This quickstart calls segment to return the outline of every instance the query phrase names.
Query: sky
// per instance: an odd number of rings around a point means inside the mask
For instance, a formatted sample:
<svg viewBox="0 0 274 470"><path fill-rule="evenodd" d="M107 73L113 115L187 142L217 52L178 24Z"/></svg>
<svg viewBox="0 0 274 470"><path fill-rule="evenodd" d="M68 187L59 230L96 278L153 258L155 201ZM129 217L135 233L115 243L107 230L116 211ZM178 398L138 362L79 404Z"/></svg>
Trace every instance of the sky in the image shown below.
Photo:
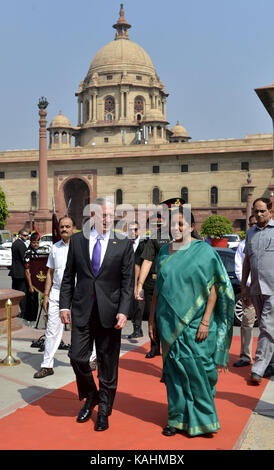
<svg viewBox="0 0 274 470"><path fill-rule="evenodd" d="M241 138L248 134L272 133L271 119L255 92L255 88L271 85L274 80L274 0L124 0L125 19L133 26L129 31L129 38L143 47L150 56L157 72L169 96L167 102L167 117L170 129L179 120L193 140ZM35 149L39 148L39 118L37 105L40 97L45 96L49 102L47 119L49 123L61 111L69 119L72 125L77 125L78 104L75 93L88 71L91 61L99 49L114 39L115 31L112 27L119 18L120 0L82 0L78 2L70 0L1 0L0 41L0 150Z"/></svg>

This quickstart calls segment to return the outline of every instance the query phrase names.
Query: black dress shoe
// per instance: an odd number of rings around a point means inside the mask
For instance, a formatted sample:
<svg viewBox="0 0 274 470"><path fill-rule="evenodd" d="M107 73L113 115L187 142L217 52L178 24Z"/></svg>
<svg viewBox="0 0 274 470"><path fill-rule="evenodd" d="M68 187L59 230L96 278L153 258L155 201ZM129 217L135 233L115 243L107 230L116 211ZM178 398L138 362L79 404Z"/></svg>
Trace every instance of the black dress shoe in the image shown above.
<svg viewBox="0 0 274 470"><path fill-rule="evenodd" d="M174 427L168 425L163 428L162 434L166 436L173 436L177 433L177 429Z"/></svg>
<svg viewBox="0 0 274 470"><path fill-rule="evenodd" d="M103 431L107 429L108 429L109 425L108 424L108 417L106 415L99 413L98 412L97 420L95 426L95 431Z"/></svg>
<svg viewBox="0 0 274 470"><path fill-rule="evenodd" d="M97 396L95 399L91 400L92 399L87 399L84 406L82 408L79 413L77 418L77 422L82 423L86 422L90 417L93 409L98 403L99 402Z"/></svg>
<svg viewBox="0 0 274 470"><path fill-rule="evenodd" d="M253 383L260 384L261 382L261 378L262 380L261 376L257 375L259 374L253 373L251 375L251 380Z"/></svg>
<svg viewBox="0 0 274 470"><path fill-rule="evenodd" d="M235 367L242 367L251 365L251 363L247 361L242 360L244 359L240 359L232 365Z"/></svg>
<svg viewBox="0 0 274 470"><path fill-rule="evenodd" d="M145 356L147 358L152 358L158 355L160 355L160 351L157 349L153 350L152 348L152 350L148 352Z"/></svg>

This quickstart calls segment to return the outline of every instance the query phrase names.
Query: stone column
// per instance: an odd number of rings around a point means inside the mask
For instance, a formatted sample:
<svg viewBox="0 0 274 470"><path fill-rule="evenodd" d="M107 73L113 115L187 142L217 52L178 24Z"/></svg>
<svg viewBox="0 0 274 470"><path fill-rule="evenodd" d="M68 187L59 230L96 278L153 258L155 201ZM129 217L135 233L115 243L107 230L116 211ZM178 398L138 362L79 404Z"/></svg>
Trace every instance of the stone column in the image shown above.
<svg viewBox="0 0 274 470"><path fill-rule="evenodd" d="M47 129L46 131L47 120L46 119L47 113L46 109L40 109L39 112L40 118L39 122L40 126L39 133L39 211L48 211L48 177L47 154Z"/></svg>
<svg viewBox="0 0 274 470"><path fill-rule="evenodd" d="M47 112L46 110L48 103L45 97L41 97L38 105L40 118L39 122L40 126L39 133L39 208L35 216L35 220L37 227L41 234L51 231L51 215L48 206L48 174L47 151L47 129L46 131L47 119L46 121Z"/></svg>
<svg viewBox="0 0 274 470"><path fill-rule="evenodd" d="M93 95L93 121L97 121L97 92L94 92Z"/></svg>
<svg viewBox="0 0 274 470"><path fill-rule="evenodd" d="M246 195L247 199L246 204L246 230L248 229L249 217L251 216L252 212L252 198L255 187L255 186L251 184L251 177L250 173L248 173L247 182L248 183L244 186L246 190Z"/></svg>

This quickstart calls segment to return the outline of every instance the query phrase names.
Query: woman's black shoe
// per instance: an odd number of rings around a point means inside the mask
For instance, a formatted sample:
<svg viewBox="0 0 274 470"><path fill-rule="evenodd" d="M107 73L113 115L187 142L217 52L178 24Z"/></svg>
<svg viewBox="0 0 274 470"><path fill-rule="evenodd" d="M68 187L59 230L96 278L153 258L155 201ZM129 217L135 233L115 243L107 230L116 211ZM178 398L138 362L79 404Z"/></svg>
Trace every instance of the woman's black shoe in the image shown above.
<svg viewBox="0 0 274 470"><path fill-rule="evenodd" d="M163 428L162 434L166 436L173 436L177 433L177 429L174 427L168 425Z"/></svg>

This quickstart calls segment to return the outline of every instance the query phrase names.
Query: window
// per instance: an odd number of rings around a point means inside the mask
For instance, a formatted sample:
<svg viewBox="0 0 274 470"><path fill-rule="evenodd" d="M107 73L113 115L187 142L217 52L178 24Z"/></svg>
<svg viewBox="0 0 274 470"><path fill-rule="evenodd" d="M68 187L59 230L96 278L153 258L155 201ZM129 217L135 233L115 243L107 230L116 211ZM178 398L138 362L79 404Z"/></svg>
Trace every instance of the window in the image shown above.
<svg viewBox="0 0 274 470"><path fill-rule="evenodd" d="M31 194L31 209L33 210L37 209L37 193L36 191L32 191Z"/></svg>
<svg viewBox="0 0 274 470"><path fill-rule="evenodd" d="M182 164L181 167L181 172L188 172L188 164Z"/></svg>
<svg viewBox="0 0 274 470"><path fill-rule="evenodd" d="M111 96L109 96L105 98L104 105L104 119L106 120L110 120L115 119L115 101L113 97Z"/></svg>
<svg viewBox="0 0 274 470"><path fill-rule="evenodd" d="M116 167L116 175L122 175L123 173L123 168L121 167Z"/></svg>
<svg viewBox="0 0 274 470"><path fill-rule="evenodd" d="M160 192L159 188L155 187L153 190L152 196L153 202L152 200L153 204L158 205L160 202Z"/></svg>
<svg viewBox="0 0 274 470"><path fill-rule="evenodd" d="M111 75L107 75L107 80L112 80L113 76Z"/></svg>
<svg viewBox="0 0 274 470"><path fill-rule="evenodd" d="M109 141L109 140L106 136L104 139L105 144L106 143L110 142Z"/></svg>
<svg viewBox="0 0 274 470"><path fill-rule="evenodd" d="M0 172L0 179L5 179L5 172L1 171Z"/></svg>
<svg viewBox="0 0 274 470"><path fill-rule="evenodd" d="M218 163L211 163L210 167L211 171L218 171Z"/></svg>
<svg viewBox="0 0 274 470"><path fill-rule="evenodd" d="M60 133L56 132L54 134L54 143L57 144L59 143L59 134Z"/></svg>
<svg viewBox="0 0 274 470"><path fill-rule="evenodd" d="M136 75L136 80L142 81L140 80L142 80L142 76L138 75Z"/></svg>
<svg viewBox="0 0 274 470"><path fill-rule="evenodd" d="M188 188L186 187L182 187L181 190L181 198L186 202L184 203L188 203Z"/></svg>
<svg viewBox="0 0 274 470"><path fill-rule="evenodd" d="M123 191L121 189L117 189L116 192L116 203L117 205L122 204L123 204Z"/></svg>
<svg viewBox="0 0 274 470"><path fill-rule="evenodd" d="M62 134L62 143L65 144L67 143L67 134L68 133L64 132Z"/></svg>
<svg viewBox="0 0 274 470"><path fill-rule="evenodd" d="M37 171L35 170L31 170L30 175L32 178L36 178L37 176Z"/></svg>
<svg viewBox="0 0 274 470"><path fill-rule="evenodd" d="M247 201L247 192L245 187L241 187L241 201L242 203L246 203Z"/></svg>
<svg viewBox="0 0 274 470"><path fill-rule="evenodd" d="M244 170L249 171L249 162L241 162L241 170Z"/></svg>
<svg viewBox="0 0 274 470"><path fill-rule="evenodd" d="M153 166L153 173L155 174L160 172L160 170L159 166Z"/></svg>
<svg viewBox="0 0 274 470"><path fill-rule="evenodd" d="M134 102L134 115L135 115L137 120L139 121L141 120L143 115L144 115L145 103L145 101L143 97L141 96L136 96Z"/></svg>
<svg viewBox="0 0 274 470"><path fill-rule="evenodd" d="M217 205L218 201L218 188L214 186L214 187L211 188L211 205Z"/></svg>

